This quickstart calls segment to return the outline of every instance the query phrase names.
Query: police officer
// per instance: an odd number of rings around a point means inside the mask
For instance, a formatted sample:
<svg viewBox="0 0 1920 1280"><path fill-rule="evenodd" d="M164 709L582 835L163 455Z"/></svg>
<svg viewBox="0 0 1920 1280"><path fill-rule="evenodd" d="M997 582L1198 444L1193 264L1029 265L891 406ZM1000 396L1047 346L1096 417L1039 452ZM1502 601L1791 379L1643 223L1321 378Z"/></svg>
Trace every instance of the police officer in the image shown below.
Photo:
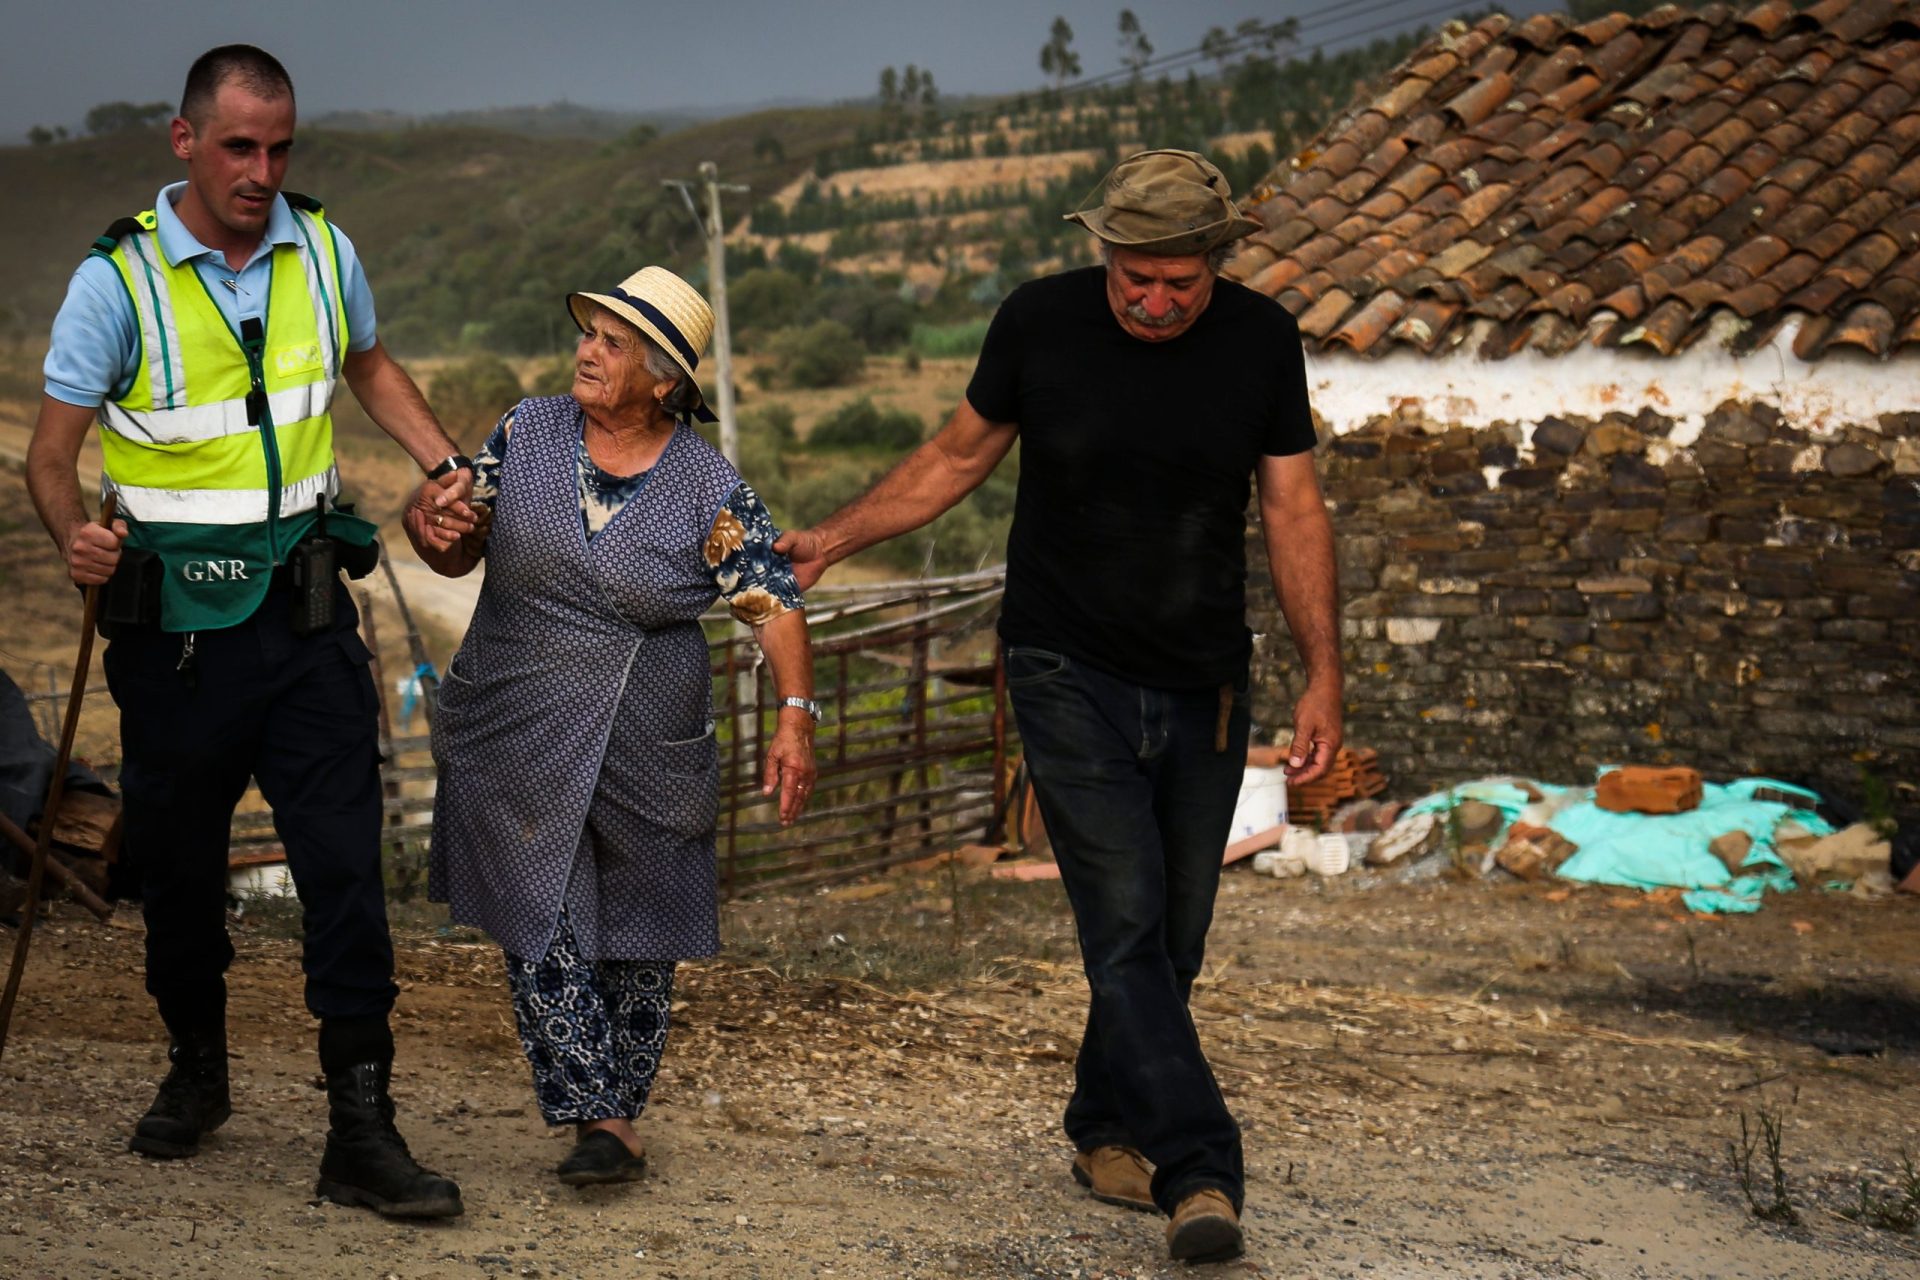
<svg viewBox="0 0 1920 1280"><path fill-rule="evenodd" d="M332 506L339 489L328 404L342 375L373 419L440 485L423 494L435 529L465 525L472 473L408 376L376 340L371 295L353 248L314 200L280 191L294 137L294 88L279 61L251 45L213 48L193 64L169 138L187 179L162 189L153 209L113 224L75 273L54 325L26 478L37 509L78 584L103 584L102 616L114 620L104 664L121 719L126 840L142 866L148 985L170 1037L170 1069L129 1145L148 1157L186 1157L229 1116L224 973L233 956L224 918L230 815L252 775L270 805L304 911L305 1002L316 1017L331 1120L317 1192L393 1216L443 1217L463 1212L457 1185L418 1166L392 1122L390 1011L396 992L380 870L376 697L351 600L333 565L371 560L373 527ZM120 516L110 528L89 521L76 470L80 446L98 421L107 492L116 494Z"/></svg>

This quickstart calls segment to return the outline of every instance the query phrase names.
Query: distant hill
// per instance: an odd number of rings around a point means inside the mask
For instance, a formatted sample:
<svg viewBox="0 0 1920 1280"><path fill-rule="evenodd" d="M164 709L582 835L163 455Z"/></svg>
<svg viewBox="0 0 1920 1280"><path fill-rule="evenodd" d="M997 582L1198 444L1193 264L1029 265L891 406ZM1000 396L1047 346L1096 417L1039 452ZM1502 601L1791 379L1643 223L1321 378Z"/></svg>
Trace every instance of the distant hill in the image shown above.
<svg viewBox="0 0 1920 1280"><path fill-rule="evenodd" d="M661 185L666 178L694 178L700 161L714 160L727 181L750 184L756 199L791 184L819 152L848 144L865 113L855 107L769 111L688 125L641 144L471 128L419 127L386 133L302 127L287 186L321 198L366 259L388 341L400 350L449 347L461 336L486 344L491 329L506 349L537 349L566 344L560 298L568 290L614 282L648 262L663 262L699 276L704 260L699 238L677 192ZM33 342L43 338L72 272L94 238L116 218L149 206L160 186L184 176L159 131L136 131L35 147L0 148L0 234L11 248L0 264L0 335Z"/></svg>
<svg viewBox="0 0 1920 1280"><path fill-rule="evenodd" d="M389 132L420 129L477 129L511 133L540 138L566 137L605 141L621 138L640 126L650 127L662 134L732 113L687 111L646 113L591 107L569 102L559 102L536 106L501 107L420 116L391 111L334 111L312 118L309 127L352 132Z"/></svg>
<svg viewBox="0 0 1920 1280"><path fill-rule="evenodd" d="M1109 77L994 99L887 96L832 106L776 107L702 121L694 112L632 113L565 102L418 117L382 112L337 113L304 122L287 186L320 197L367 261L388 343L402 353L477 349L518 356L564 350L572 336L558 299L570 289L616 281L646 262L666 263L705 285L704 245L678 193L662 182L693 178L701 161L716 162L725 181L751 187L727 198L738 329L750 345L758 330L803 327L823 315L855 330L874 351L896 350L913 324L973 326L1018 279L1087 258L1086 237L1062 221L1117 156L1140 146L1192 146L1213 154L1242 198L1258 199L1260 179L1283 173L1293 151L1425 38L1420 29L1328 55L1308 44L1286 54L1215 54L1209 75L1186 59L1180 74L1126 82ZM0 338L41 339L75 264L113 218L139 210L181 172L159 131L139 131L0 151L0 231L12 250L0 264ZM829 306L824 293L851 280L860 286Z"/></svg>

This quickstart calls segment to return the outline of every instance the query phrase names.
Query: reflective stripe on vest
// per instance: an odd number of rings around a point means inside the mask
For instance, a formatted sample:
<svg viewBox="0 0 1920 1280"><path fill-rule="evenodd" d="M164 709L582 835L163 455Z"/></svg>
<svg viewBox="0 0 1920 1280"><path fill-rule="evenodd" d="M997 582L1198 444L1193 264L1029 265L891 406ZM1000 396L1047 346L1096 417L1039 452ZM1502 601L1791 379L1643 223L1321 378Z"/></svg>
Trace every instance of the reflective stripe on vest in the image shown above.
<svg viewBox="0 0 1920 1280"><path fill-rule="evenodd" d="M266 489L156 488L118 484L115 488L123 508L143 512L140 518L144 524L178 524L240 526L266 523L269 517ZM339 492L338 469L330 466L327 470L282 488L280 510L290 513L313 512L316 497L324 492L330 499Z"/></svg>
<svg viewBox="0 0 1920 1280"><path fill-rule="evenodd" d="M299 242L274 246L260 379L267 396L265 422L250 422L247 401L253 375L239 339L191 262L169 265L160 249L151 211L139 217L146 230L121 238L111 255L133 303L143 351L128 393L101 407L102 447L107 480L121 495L122 510L134 521L255 526L313 510L316 493L338 493L328 409L348 336L332 235L319 214L292 209ZM271 530L261 529L247 542L271 543Z"/></svg>

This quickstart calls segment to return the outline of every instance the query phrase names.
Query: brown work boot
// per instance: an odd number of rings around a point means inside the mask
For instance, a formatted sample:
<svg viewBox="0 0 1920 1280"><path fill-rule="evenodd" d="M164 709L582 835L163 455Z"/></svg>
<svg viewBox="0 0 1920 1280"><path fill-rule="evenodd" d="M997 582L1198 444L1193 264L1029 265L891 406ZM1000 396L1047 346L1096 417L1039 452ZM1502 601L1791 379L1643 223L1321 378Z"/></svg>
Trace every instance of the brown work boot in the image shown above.
<svg viewBox="0 0 1920 1280"><path fill-rule="evenodd" d="M1076 1155L1072 1163L1072 1174L1076 1182L1090 1190L1092 1197L1105 1203L1131 1209L1152 1211L1158 1209L1151 1195L1151 1170L1140 1152L1130 1147L1119 1145L1105 1145Z"/></svg>
<svg viewBox="0 0 1920 1280"><path fill-rule="evenodd" d="M1239 1256L1243 1250L1243 1236L1236 1213L1227 1197L1220 1190L1205 1188L1186 1196L1176 1208L1167 1229L1168 1247L1172 1260L1193 1263L1205 1263L1223 1261Z"/></svg>

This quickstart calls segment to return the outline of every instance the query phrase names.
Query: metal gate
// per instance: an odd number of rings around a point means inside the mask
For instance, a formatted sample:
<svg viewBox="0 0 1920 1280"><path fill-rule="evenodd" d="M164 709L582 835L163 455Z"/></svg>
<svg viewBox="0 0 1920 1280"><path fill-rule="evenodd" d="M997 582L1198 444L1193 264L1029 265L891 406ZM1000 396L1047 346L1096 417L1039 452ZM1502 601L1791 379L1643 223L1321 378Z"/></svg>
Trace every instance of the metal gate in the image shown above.
<svg viewBox="0 0 1920 1280"><path fill-rule="evenodd" d="M749 634L729 635L713 643L715 698L722 756L722 810L718 844L722 896L773 885L798 886L852 877L991 836L1000 825L1006 804L1010 730L1000 649L993 637L1005 573L999 568L971 575L810 591L808 607L817 694L826 714L814 737L819 777L810 808L790 828L780 828L760 786L777 701L769 673Z"/></svg>

